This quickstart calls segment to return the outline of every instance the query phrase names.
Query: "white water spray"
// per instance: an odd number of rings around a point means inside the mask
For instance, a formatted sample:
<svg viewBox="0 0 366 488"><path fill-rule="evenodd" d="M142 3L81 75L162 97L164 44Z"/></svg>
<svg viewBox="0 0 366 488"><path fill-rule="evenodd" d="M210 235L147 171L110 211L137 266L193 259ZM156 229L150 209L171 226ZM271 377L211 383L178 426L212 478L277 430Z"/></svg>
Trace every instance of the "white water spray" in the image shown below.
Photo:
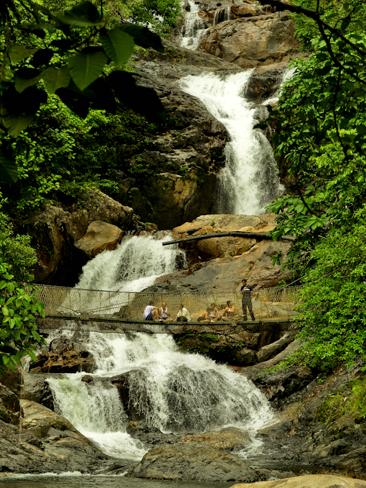
<svg viewBox="0 0 366 488"><path fill-rule="evenodd" d="M266 423L272 415L269 405L263 394L246 378L211 360L199 355L180 353L171 336L160 334L155 335L137 334L131 335L94 332L87 333L77 332L77 337L71 338L68 330L67 339L77 341L80 350L88 350L95 360L96 370L93 374L76 373L49 379L57 409L82 433L89 438L107 454L117 458L140 459L145 452L144 446L126 431L129 420L142 420L146 428L163 432L199 432L231 426L254 430ZM88 263L78 286L88 287L95 286L117 289L138 289L142 282L141 275L153 282L157 275L173 271L178 257L182 258L180 251L162 246L162 241L148 236L126 239L117 250L103 253ZM123 391L120 396L115 383L120 384ZM55 339L54 333L48 339Z"/></svg>
<svg viewBox="0 0 366 488"><path fill-rule="evenodd" d="M79 283L71 290L59 308L63 312L80 314L84 313L93 315L98 314L104 315L118 312L122 306L132 301L136 293L152 285L159 276L174 272L178 268L185 267L185 253L175 245L163 248L162 243L172 238L170 233L166 232L163 238L149 235L125 237L119 246L114 251L104 251L88 262L83 268Z"/></svg>
<svg viewBox="0 0 366 488"><path fill-rule="evenodd" d="M265 397L247 378L232 371L228 368L202 356L179 352L171 336L138 334L133 337L114 333L107 334L91 333L83 346L92 353L97 365L96 373L87 376L88 382L82 381L82 374L68 375L61 379L49 380L59 410L74 426L98 445L108 454L116 457L133 458L141 457L144 452L143 446L126 433L128 417L141 419L149 430L158 429L163 432L200 432L233 426L254 431L271 419L272 413ZM109 381L109 377L119 378L128 393L123 408L117 390Z"/></svg>
<svg viewBox="0 0 366 488"><path fill-rule="evenodd" d="M218 198L217 213L254 214L263 213L266 204L270 202L280 191L277 167L273 156L272 149L268 141L261 131L254 129L256 123L255 112L255 107L245 99L244 94L246 86L252 73L252 69L244 72L225 75L209 73L193 76L188 76L180 80L180 87L186 92L200 99L211 114L225 126L231 139L226 148L226 165L220 174L220 194Z"/></svg>
<svg viewBox="0 0 366 488"><path fill-rule="evenodd" d="M205 24L198 14L199 10L199 6L193 0L188 0L187 5L188 10L186 10L185 15L185 19L183 29L182 28L181 46L189 49L194 50L198 48L199 43L207 29Z"/></svg>
<svg viewBox="0 0 366 488"><path fill-rule="evenodd" d="M77 288L100 290L113 290L137 292L152 285L158 276L173 272L176 268L178 261L184 261L184 253L175 246L162 247L162 243L170 240L172 235L168 234L160 239L150 235L142 236L131 236L124 238L120 245L113 251L105 251L88 262L83 268Z"/></svg>

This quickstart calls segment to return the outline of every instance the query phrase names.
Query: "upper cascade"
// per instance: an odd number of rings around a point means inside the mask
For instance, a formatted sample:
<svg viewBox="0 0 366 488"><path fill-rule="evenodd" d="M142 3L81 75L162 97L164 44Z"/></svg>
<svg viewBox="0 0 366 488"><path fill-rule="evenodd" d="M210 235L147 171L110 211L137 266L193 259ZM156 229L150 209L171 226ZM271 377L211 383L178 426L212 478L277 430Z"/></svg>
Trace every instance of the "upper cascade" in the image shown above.
<svg viewBox="0 0 366 488"><path fill-rule="evenodd" d="M265 212L265 205L271 201L281 190L278 176L278 172L271 147L263 133L255 128L257 114L255 105L247 101L244 95L252 70L226 75L207 73L200 75L186 77L180 80L180 85L184 91L199 98L204 104L210 113L225 126L231 139L226 148L226 165L219 175L219 192L216 212L221 213L228 213L254 215Z"/></svg>
<svg viewBox="0 0 366 488"><path fill-rule="evenodd" d="M189 49L194 50L198 47L200 40L205 32L207 28L207 24L203 21L199 15L200 8L198 3L197 5L193 0L188 0L185 9L185 18L183 27L182 31L181 42L181 46Z"/></svg>

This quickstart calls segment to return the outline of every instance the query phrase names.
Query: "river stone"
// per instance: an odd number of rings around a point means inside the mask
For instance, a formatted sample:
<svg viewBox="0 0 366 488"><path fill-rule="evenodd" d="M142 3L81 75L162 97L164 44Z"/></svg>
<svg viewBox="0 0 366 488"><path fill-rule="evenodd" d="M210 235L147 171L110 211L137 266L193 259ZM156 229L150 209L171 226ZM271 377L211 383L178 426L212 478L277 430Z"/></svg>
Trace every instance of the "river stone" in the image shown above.
<svg viewBox="0 0 366 488"><path fill-rule="evenodd" d="M282 480L268 481L264 481L252 483L243 483L232 485L232 488L366 488L366 481L347 477L329 474L320 474L318 475L307 475L291 478L287 478Z"/></svg>
<svg viewBox="0 0 366 488"><path fill-rule="evenodd" d="M33 374L23 373L23 383L21 393L21 398L33 401L38 403L52 410L54 409L54 402L52 392L48 383L46 380L50 377L49 373Z"/></svg>
<svg viewBox="0 0 366 488"><path fill-rule="evenodd" d="M98 220L90 223L84 236L73 244L79 249L86 253L89 257L93 257L105 250L111 250L115 249L122 239L123 231L117 226Z"/></svg>
<svg viewBox="0 0 366 488"><path fill-rule="evenodd" d="M21 428L4 422L0 418L0 473L47 473L51 472L58 473L68 471L78 471L82 473L92 473L125 468L127 463L122 460L112 459L105 455L86 438L77 431L66 419L33 401L23 400L21 402L23 417Z"/></svg>
<svg viewBox="0 0 366 488"><path fill-rule="evenodd" d="M164 445L159 447L155 447L146 453L141 462L135 467L129 471L129 475L143 478L173 480L191 480L209 482L238 480L251 481L258 479L257 474L244 459L222 449L201 443L178 443L174 445Z"/></svg>

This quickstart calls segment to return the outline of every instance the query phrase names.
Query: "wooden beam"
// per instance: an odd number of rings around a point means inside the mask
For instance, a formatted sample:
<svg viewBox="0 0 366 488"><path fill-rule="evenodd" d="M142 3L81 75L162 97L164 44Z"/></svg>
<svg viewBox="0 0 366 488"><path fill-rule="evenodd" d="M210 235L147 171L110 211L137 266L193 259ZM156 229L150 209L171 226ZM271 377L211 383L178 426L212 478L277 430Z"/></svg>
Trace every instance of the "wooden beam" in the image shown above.
<svg viewBox="0 0 366 488"><path fill-rule="evenodd" d="M231 231L229 232L223 232L206 234L178 239L164 242L161 244L164 246L180 243L195 241L212 238L229 237L234 237L247 238L259 240L274 240L270 233L260 233L237 231ZM289 236L284 236L278 240L294 241L296 238Z"/></svg>

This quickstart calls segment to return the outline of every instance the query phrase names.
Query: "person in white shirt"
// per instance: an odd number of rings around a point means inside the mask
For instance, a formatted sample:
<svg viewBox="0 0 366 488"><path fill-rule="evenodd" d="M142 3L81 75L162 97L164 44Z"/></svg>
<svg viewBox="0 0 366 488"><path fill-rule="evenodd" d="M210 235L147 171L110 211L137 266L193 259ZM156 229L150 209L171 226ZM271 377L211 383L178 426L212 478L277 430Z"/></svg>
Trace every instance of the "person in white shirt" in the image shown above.
<svg viewBox="0 0 366 488"><path fill-rule="evenodd" d="M143 314L144 321L145 320L154 320L153 311L154 313L155 307L153 306L153 302L149 302L149 303L145 308Z"/></svg>
<svg viewBox="0 0 366 488"><path fill-rule="evenodd" d="M187 322L191 320L191 316L188 310L184 305L185 304L181 304L181 306L178 312L176 317L176 321L181 322Z"/></svg>

